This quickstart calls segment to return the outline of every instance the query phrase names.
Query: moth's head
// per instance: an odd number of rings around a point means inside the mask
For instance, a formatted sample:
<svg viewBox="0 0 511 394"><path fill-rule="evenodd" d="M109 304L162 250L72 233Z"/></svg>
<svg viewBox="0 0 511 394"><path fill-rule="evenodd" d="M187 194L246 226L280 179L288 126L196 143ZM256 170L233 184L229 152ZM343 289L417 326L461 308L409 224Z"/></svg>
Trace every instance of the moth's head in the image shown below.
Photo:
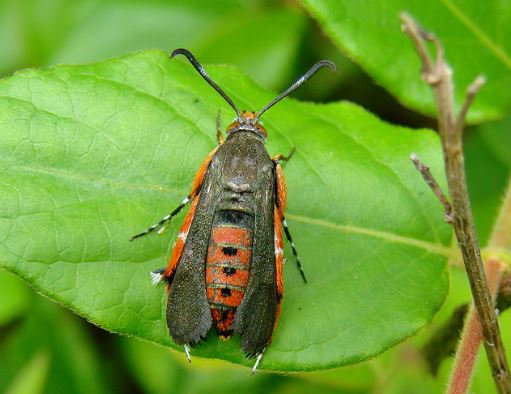
<svg viewBox="0 0 511 394"><path fill-rule="evenodd" d="M237 118L227 127L227 133L230 134L239 131L250 131L256 133L264 138L267 138L267 132L259 120L262 114L298 88L320 69L325 66L330 67L333 71L337 70L335 64L327 60L322 60L314 65L303 75L291 85L291 86L256 113L245 111L240 112L229 96L212 80L204 69L192 54L187 49L178 48L173 51L170 58L180 54L185 56L204 79L204 80L218 92L236 112Z"/></svg>
<svg viewBox="0 0 511 394"><path fill-rule="evenodd" d="M239 117L234 120L227 128L226 132L229 134L239 131L248 131L256 133L264 139L266 139L267 135L267 131L259 120L256 112L252 111L242 111Z"/></svg>

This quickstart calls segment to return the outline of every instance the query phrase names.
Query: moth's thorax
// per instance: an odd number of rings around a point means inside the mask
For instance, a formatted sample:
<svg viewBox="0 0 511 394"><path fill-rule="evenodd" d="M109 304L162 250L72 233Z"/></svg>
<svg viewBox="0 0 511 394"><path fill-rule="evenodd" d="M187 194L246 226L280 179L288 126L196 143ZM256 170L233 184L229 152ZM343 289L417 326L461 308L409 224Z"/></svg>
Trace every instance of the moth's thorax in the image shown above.
<svg viewBox="0 0 511 394"><path fill-rule="evenodd" d="M226 131L228 135L241 131L246 131L254 133L261 137L264 140L267 136L267 131L258 119L255 112L251 111L242 111L240 117L236 119L228 126Z"/></svg>
<svg viewBox="0 0 511 394"><path fill-rule="evenodd" d="M210 171L216 175L214 182L219 191L217 195L219 209L239 210L252 215L255 201L258 197L258 193L268 182L272 182L273 163L264 146L264 140L253 132L245 131L241 131L229 135L225 142L220 146L210 165Z"/></svg>

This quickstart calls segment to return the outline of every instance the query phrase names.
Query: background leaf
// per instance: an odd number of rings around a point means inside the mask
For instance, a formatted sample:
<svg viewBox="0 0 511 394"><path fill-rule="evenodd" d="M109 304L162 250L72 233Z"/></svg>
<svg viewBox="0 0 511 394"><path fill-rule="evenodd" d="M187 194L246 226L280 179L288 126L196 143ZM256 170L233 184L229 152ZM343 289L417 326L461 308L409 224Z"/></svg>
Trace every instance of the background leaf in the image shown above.
<svg viewBox="0 0 511 394"><path fill-rule="evenodd" d="M30 305L29 291L21 279L6 271L0 269L0 298L2 301L0 304L0 326L3 325L8 324L14 321L26 312Z"/></svg>
<svg viewBox="0 0 511 394"><path fill-rule="evenodd" d="M119 342L124 356L129 364L133 375L145 392L155 393L184 394L198 394L203 393L220 394L238 391L242 388L243 393L249 394L262 392L273 393L283 393L290 392L298 394L333 393L339 393L335 386L311 381L304 376L297 374L287 375L281 374L259 373L247 378L247 370L243 367L211 359L194 359L192 367L180 354L150 343L124 338L120 338ZM165 379L160 378L165 375Z"/></svg>
<svg viewBox="0 0 511 394"><path fill-rule="evenodd" d="M466 169L469 189L476 227L481 245L485 245L490 235L502 202L506 188L509 183L511 172L511 116L508 116L500 121L483 124L468 130L464 145L466 160Z"/></svg>
<svg viewBox="0 0 511 394"><path fill-rule="evenodd" d="M33 357L18 373L15 379L6 391L7 394L35 394L44 392L44 388L47 375L49 362L47 354L40 352Z"/></svg>
<svg viewBox="0 0 511 394"><path fill-rule="evenodd" d="M0 127L4 133L0 146L2 218L0 224L2 265L28 280L36 288L110 331L140 337L172 347L164 322L164 289L151 287L147 272L164 264L179 224L177 220L165 237L147 237L131 244L128 238L163 216L183 198L202 159L215 145L215 117L220 107L224 124L234 116L220 97L205 84L188 63L169 59L162 52L144 52L89 66L59 67L50 70L21 72L0 82ZM268 150L272 154L298 148L295 157L286 166L289 195L288 217L310 284L304 286L291 259L285 270L286 292L279 326L262 363L262 369L309 370L359 362L381 352L421 329L432 317L445 298L447 287L446 258L450 235L436 200L408 161L413 150L441 177L438 137L428 131L414 131L385 124L353 104L314 105L287 100L264 116L269 133ZM242 108L259 108L274 97L233 68L209 67L213 77ZM237 340L221 343L212 335L193 355L220 358L246 364Z"/></svg>
<svg viewBox="0 0 511 394"><path fill-rule="evenodd" d="M2 367L0 371L0 391L16 393L24 392L31 393L43 392L62 393L66 392L81 393L104 393L113 391L107 390L102 380L108 367L108 363L102 363L91 339L78 317L62 309L57 305L30 292L31 310L18 324L12 335L0 339L0 351L2 355ZM110 361L116 360L115 355L110 355ZM120 381L117 386L127 388Z"/></svg>
<svg viewBox="0 0 511 394"><path fill-rule="evenodd" d="M511 22L511 3L504 1L494 1L484 7L476 0L466 0L461 3L450 0L427 2L420 1L390 0L383 3L377 0L361 2L344 0L302 0L306 7L321 24L333 41L358 63L380 84L393 94L405 105L417 111L431 115L435 112L433 98L430 88L420 79L420 61L408 37L402 33L398 14L403 11L410 13L425 29L439 37L445 48L447 60L454 72L456 104L460 107L467 87L478 74L486 75L487 83L480 92L469 114L469 120L478 122L504 116L511 106L511 80L509 76L511 69L511 31L508 27Z"/></svg>
<svg viewBox="0 0 511 394"><path fill-rule="evenodd" d="M161 48L169 51L178 47L193 48L195 56L200 56L203 62L218 62L237 65L254 76L266 86L280 89L287 81L288 75L296 61L296 56L307 20L305 15L298 9L278 5L270 6L259 0L218 0L213 2L204 0L153 0L149 1L135 0L128 1L108 0L30 0L19 2L0 0L0 32L3 37L14 37L0 42L0 75L8 73L17 68L65 63L86 63L120 55L135 50Z"/></svg>

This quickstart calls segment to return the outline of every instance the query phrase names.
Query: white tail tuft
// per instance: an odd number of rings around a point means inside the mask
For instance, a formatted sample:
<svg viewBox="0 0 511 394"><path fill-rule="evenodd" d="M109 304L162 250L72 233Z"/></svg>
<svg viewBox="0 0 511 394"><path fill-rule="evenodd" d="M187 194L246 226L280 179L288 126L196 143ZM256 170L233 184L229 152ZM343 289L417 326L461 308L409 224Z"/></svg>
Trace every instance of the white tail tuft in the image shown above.
<svg viewBox="0 0 511 394"><path fill-rule="evenodd" d="M150 274L152 284L155 286L162 282L164 276L162 275L164 274L158 271L151 271Z"/></svg>

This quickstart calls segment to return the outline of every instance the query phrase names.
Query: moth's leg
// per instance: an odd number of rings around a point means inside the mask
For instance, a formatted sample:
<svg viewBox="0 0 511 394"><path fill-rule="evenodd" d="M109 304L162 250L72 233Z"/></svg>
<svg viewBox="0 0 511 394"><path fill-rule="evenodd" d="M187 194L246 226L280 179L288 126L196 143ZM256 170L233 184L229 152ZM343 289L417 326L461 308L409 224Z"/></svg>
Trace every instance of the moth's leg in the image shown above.
<svg viewBox="0 0 511 394"><path fill-rule="evenodd" d="M150 272L151 281L154 286L158 285L160 283L164 280L164 276L165 268L160 268Z"/></svg>
<svg viewBox="0 0 511 394"><path fill-rule="evenodd" d="M221 126L220 111L219 109L216 120L217 134L217 140L219 145L223 144L225 140L223 135L222 133Z"/></svg>
<svg viewBox="0 0 511 394"><path fill-rule="evenodd" d="M291 158L294 154L297 148L293 147L290 153L286 156L279 154L273 157L272 160L276 163L278 163L282 161L287 161L291 159Z"/></svg>
<svg viewBox="0 0 511 394"><path fill-rule="evenodd" d="M169 223L171 219L181 211L186 205L190 200L192 196L188 195L177 208L176 208L170 213L164 217L158 222L154 224L145 230L131 237L130 241L135 239L146 235L158 229L158 232L161 233L165 229L165 225Z"/></svg>
<svg viewBox="0 0 511 394"><path fill-rule="evenodd" d="M190 349L189 345L185 344L183 347L184 347L184 349L188 362L191 363Z"/></svg>
<svg viewBox="0 0 511 394"><path fill-rule="evenodd" d="M170 285L174 274L176 270L184 249L185 244L191 225L199 199L200 194L193 199L189 212L187 214L179 232L178 237L173 246L172 254L166 267L154 270L150 272L151 279L153 285L157 285L162 282L166 282L168 286Z"/></svg>
<svg viewBox="0 0 511 394"><path fill-rule="evenodd" d="M189 202L197 196L200 192L204 178L212 158L216 151L218 147L217 147L208 155L202 163L197 172L193 181L191 193L185 198L179 206L170 213L164 217L157 223L154 224L150 227L144 231L132 237L130 241L148 234L158 229L159 234L165 230L165 225L168 224L172 217L179 213L186 205Z"/></svg>
<svg viewBox="0 0 511 394"><path fill-rule="evenodd" d="M256 371L258 366L263 356L264 352L266 349L265 347L260 353L256 355L256 360L252 369L251 372L252 376Z"/></svg>
<svg viewBox="0 0 511 394"><path fill-rule="evenodd" d="M307 280L301 264L299 259L295 245L293 241L286 221L284 217L282 219L282 223L287 240L290 242L293 254L295 257L296 263L301 275L304 282L305 283L307 283Z"/></svg>

